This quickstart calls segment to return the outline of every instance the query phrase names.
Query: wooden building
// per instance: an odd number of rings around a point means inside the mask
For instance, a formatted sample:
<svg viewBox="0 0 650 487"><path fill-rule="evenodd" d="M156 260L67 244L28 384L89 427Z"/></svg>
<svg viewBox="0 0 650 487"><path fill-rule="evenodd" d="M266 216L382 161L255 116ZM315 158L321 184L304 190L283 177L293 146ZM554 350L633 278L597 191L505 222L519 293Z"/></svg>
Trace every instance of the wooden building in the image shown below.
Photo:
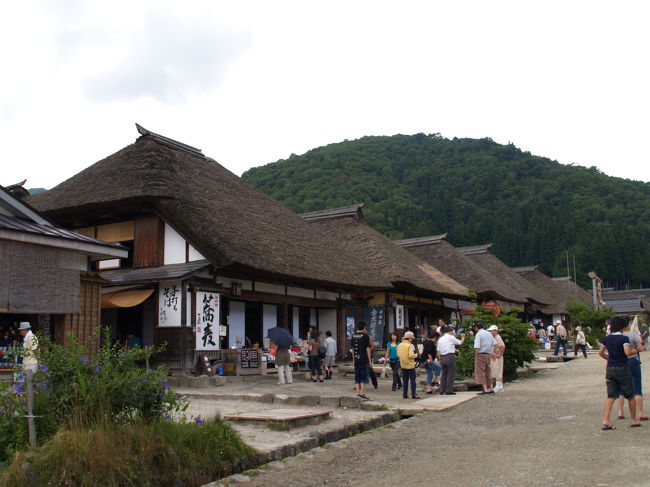
<svg viewBox="0 0 650 487"><path fill-rule="evenodd" d="M467 300L469 296L467 288L439 270L431 264L419 259L367 225L363 215L362 204L313 212L302 215L305 219L339 242L341 248L352 262L363 262L375 273L382 276L390 284L384 288L368 294L367 306L363 308L364 316L358 313L357 319L365 318L372 325L372 320L368 314L374 310L384 316L385 328L374 337L376 341L383 342L387 337L389 331L410 329L419 335L426 333L428 326L441 318L448 322L452 312L458 311L458 300Z"/></svg>
<svg viewBox="0 0 650 487"><path fill-rule="evenodd" d="M458 250L446 240L447 233L435 236L421 237L395 241L395 243L429 264L433 265L449 276L465 286L476 295L476 303L480 305L488 305L495 302L503 311L509 311L514 307L523 309L528 301L527 297L505 281L500 279L494 274L488 271L485 267L474 261ZM469 310L473 309L474 303L460 301L461 309Z"/></svg>
<svg viewBox="0 0 650 487"><path fill-rule="evenodd" d="M102 288L103 324L112 326L117 336L131 334L139 336L144 345L167 343L167 351L160 358L173 367L187 369L192 366L196 350L206 355L221 349L262 344L268 328L278 325L289 328L296 337L304 337L309 324L333 332L340 340L345 338L347 310L362 307L367 294L375 290L390 288L392 283L364 262L348 258L341 250L340 239L325 232L242 180L195 148L138 127L141 135L135 143L98 162L47 192L30 198L30 202L54 220L100 240L118 243L130 250L127 258L103 260L96 267L109 284Z"/></svg>
<svg viewBox="0 0 650 487"><path fill-rule="evenodd" d="M570 277L566 277L552 278L543 273L535 266L529 266L525 267L518 267L512 269L534 286L545 290L551 302L539 309L539 313L537 317L540 323L549 324L554 324L558 321L565 323L569 323L569 317L566 309L568 304L572 301L580 302L590 307L592 306L592 298L590 294L572 281Z"/></svg>
<svg viewBox="0 0 650 487"><path fill-rule="evenodd" d="M27 191L14 185L14 191L10 192L0 186L0 346L6 346L17 339L16 328L20 321L30 321L35 330L49 336L59 343L65 343L67 334L71 332L83 339L95 333L99 325L100 315L100 294L101 280L96 273L89 272L89 262L110 258L121 258L127 255L127 250L117 245L110 244L61 228L18 197Z"/></svg>

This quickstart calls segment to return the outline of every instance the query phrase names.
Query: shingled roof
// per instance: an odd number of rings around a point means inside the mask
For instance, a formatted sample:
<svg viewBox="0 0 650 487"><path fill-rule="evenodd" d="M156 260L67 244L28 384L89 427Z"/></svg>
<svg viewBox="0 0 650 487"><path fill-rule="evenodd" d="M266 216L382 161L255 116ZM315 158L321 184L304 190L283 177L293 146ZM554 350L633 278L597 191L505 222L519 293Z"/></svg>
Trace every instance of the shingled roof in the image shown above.
<svg viewBox="0 0 650 487"><path fill-rule="evenodd" d="M339 287L385 288L391 283L362 263L348 258L338 249L340 242L330 237L281 204L247 183L196 149L137 127L142 135L135 143L96 163L47 192L28 198L31 204L54 220L90 213L101 210L150 205L218 269L242 272L253 270L292 281Z"/></svg>
<svg viewBox="0 0 650 487"><path fill-rule="evenodd" d="M535 266L513 268L513 270L535 287L543 289L551 298L552 302L542 308L542 312L546 314L557 314L566 313L566 307L572 299L591 306L592 302L592 298L590 294L580 287L575 284L569 277L552 278L543 273Z"/></svg>
<svg viewBox="0 0 650 487"><path fill-rule="evenodd" d="M457 250L462 253L476 263L480 265L496 278L500 280L504 285L512 288L532 302L542 305L546 305L552 303L553 299L545 290L533 285L527 281L490 252L491 244L457 248Z"/></svg>
<svg viewBox="0 0 650 487"><path fill-rule="evenodd" d="M514 288L505 285L481 266L462 253L446 240L447 234L393 241L398 245L424 261L434 266L447 275L475 292L480 297L486 299L497 299L512 303L524 304L529 300Z"/></svg>
<svg viewBox="0 0 650 487"><path fill-rule="evenodd" d="M433 266L421 260L369 226L365 223L360 204L347 207L338 208L303 214L304 218L320 228L331 237L337 239L342 245L345 252L355 260L363 262L392 283L393 287L407 288L441 295L446 297L465 299L469 297L467 288Z"/></svg>

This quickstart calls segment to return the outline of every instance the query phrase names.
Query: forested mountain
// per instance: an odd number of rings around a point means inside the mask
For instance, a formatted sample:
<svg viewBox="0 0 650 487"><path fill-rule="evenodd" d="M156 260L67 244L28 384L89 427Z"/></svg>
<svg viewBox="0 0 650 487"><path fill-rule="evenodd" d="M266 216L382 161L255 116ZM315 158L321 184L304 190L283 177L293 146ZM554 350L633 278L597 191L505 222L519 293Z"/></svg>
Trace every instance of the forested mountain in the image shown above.
<svg viewBox="0 0 650 487"><path fill-rule="evenodd" d="M622 287L650 287L650 184L607 176L594 167L569 166L522 151L513 145L500 145L489 139L447 139L436 133L384 137L374 136L333 144L247 171L242 177L298 213L362 202L367 220L371 226L393 239L448 233L448 241L457 246L493 243L492 252L511 266L540 265L541 270L553 276L567 276L567 250L572 272L574 255L580 284L590 287L587 271L596 271L609 286Z"/></svg>

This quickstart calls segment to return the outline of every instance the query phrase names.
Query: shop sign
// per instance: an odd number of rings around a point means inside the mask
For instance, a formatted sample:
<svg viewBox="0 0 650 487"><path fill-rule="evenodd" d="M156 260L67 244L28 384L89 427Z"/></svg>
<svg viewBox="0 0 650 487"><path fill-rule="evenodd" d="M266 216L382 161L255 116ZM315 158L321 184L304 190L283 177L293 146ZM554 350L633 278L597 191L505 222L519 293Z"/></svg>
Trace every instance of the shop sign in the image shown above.
<svg viewBox="0 0 650 487"><path fill-rule="evenodd" d="M167 281L159 283L159 327L177 327L181 326L181 285L180 281Z"/></svg>
<svg viewBox="0 0 650 487"><path fill-rule="evenodd" d="M195 350L200 351L219 350L219 346L220 324L219 326L220 306L220 297L219 293L196 291L196 335Z"/></svg>
<svg viewBox="0 0 650 487"><path fill-rule="evenodd" d="M396 329L404 329L405 326L404 307L403 305L396 305L395 308L395 315Z"/></svg>

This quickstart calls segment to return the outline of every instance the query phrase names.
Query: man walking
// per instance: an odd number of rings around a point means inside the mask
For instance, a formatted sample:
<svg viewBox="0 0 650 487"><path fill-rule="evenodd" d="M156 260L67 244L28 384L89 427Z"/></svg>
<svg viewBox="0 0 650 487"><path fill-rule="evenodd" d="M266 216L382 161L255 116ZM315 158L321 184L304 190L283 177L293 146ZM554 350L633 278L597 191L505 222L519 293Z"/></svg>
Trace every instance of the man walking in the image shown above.
<svg viewBox="0 0 650 487"><path fill-rule="evenodd" d="M476 332L474 340L475 362L475 376L476 382L482 386L483 390L479 395L494 394L490 366L491 359L494 355L494 347L498 344L490 332L484 329L484 323L481 321L476 321L474 325Z"/></svg>
<svg viewBox="0 0 650 487"><path fill-rule="evenodd" d="M360 321L357 328L357 332L352 337L352 357L355 376L355 387L358 397L367 401L368 398L365 394L365 385L369 380L369 365L371 362L371 357L370 340L367 331L365 322Z"/></svg>
<svg viewBox="0 0 650 487"><path fill-rule="evenodd" d="M567 357L567 333L566 328L562 325L561 321L557 321L557 324L555 332L556 334L556 342L555 349L553 355L558 355L559 353L560 345L563 349L563 355Z"/></svg>
<svg viewBox="0 0 650 487"><path fill-rule="evenodd" d="M461 338L459 341L454 335L454 328L450 326L446 326L443 330L445 334L439 337L437 350L438 358L441 365L440 395L456 395L453 391L456 371L456 361L455 354L456 346L461 346L465 340L465 334L461 334Z"/></svg>
<svg viewBox="0 0 650 487"><path fill-rule="evenodd" d="M403 397L404 399L408 398L409 381L411 385L411 394L413 399L418 399L416 388L416 383L415 360L417 357L413 343L415 337L412 331L406 331L403 337L403 340L397 348L397 353L399 357L403 378Z"/></svg>

